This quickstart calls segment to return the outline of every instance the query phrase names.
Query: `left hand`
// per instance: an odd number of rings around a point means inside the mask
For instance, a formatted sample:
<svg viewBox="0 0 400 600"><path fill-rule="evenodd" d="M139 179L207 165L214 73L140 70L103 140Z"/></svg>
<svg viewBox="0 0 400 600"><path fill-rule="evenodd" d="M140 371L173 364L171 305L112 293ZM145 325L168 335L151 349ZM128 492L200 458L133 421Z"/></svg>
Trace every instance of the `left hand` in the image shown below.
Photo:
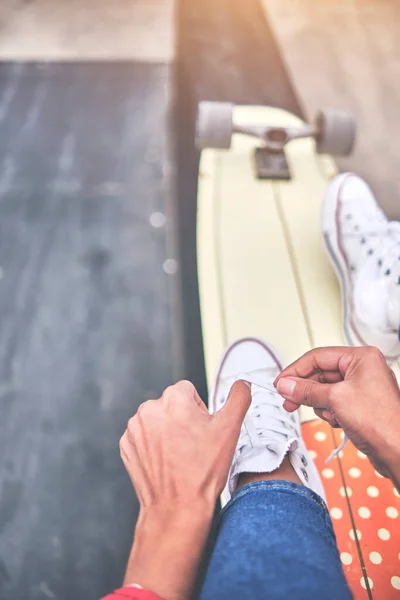
<svg viewBox="0 0 400 600"><path fill-rule="evenodd" d="M217 499L225 486L244 417L251 403L251 393L248 385L240 380L233 385L228 400L220 411L211 416L191 382L181 381L165 390L160 399L147 401L140 406L136 415L129 420L127 428L120 441L121 456L137 494L141 508L135 536L135 541L128 567L125 583L137 583L150 589L164 598L186 598L190 596L190 591L208 532Z"/></svg>
<svg viewBox="0 0 400 600"><path fill-rule="evenodd" d="M169 505L176 509L203 500L214 505L219 495L224 488L244 417L250 405L251 397L248 385L241 381L236 382L224 407L212 416L200 398L193 384L187 381L181 381L165 390L160 399L147 401L140 406L135 416L130 419L126 430L120 441L120 449L123 462L134 486L142 508L160 505Z"/></svg>

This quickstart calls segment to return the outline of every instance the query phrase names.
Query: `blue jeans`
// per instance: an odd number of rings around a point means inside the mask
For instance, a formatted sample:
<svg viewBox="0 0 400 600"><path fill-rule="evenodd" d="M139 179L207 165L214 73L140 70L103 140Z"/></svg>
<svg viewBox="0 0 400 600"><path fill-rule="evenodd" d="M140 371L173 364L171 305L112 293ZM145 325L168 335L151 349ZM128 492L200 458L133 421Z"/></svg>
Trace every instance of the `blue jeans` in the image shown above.
<svg viewBox="0 0 400 600"><path fill-rule="evenodd" d="M330 516L322 499L308 488L295 483L278 480L271 480L246 484L235 494L219 515L215 544L200 595L201 600L309 600L313 599L336 600L345 600L353 598L343 573Z"/></svg>

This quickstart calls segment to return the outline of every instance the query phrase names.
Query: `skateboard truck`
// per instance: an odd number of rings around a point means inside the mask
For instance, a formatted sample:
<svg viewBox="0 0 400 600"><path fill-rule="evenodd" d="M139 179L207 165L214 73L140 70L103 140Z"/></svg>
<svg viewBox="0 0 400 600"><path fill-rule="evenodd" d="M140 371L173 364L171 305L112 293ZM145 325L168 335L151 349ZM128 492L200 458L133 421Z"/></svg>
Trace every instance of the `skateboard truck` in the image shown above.
<svg viewBox="0 0 400 600"><path fill-rule="evenodd" d="M248 135L259 139L263 144L254 150L256 176L260 179L281 180L291 180L291 175L285 152L285 146L294 139L305 138L315 138L316 150L318 154L345 155L351 154L355 142L356 126L354 115L346 111L332 110L319 111L313 124L307 124L297 127L278 127L260 123L255 125L239 125L233 121L233 105L229 103L211 102L201 102L199 105L196 135L196 145L199 150L206 148L229 149L233 133Z"/></svg>
<svg viewBox="0 0 400 600"><path fill-rule="evenodd" d="M289 166L285 154L285 146L290 140L301 138L314 136L315 130L313 126L309 125L298 128L250 126L246 127L233 125L233 132L248 135L259 138L263 141L263 146L256 147L254 153L256 176L260 179L283 180L290 180L291 178Z"/></svg>

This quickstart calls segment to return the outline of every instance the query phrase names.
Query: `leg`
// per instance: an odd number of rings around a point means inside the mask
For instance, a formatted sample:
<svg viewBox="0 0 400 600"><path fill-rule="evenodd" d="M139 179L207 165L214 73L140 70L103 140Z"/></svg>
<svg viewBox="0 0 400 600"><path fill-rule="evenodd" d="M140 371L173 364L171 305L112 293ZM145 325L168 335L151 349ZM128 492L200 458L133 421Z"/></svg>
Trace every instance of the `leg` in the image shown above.
<svg viewBox="0 0 400 600"><path fill-rule="evenodd" d="M252 389L252 403L244 422L224 494L224 500L229 502L220 514L215 544L200 596L201 600L242 600L246 598L276 600L322 598L329 600L352 598L343 573L330 518L324 500L324 490L316 468L304 445L297 414L288 415L282 406L282 399L271 384L281 369L280 362L271 348L259 340L249 338L237 342L228 349L223 358L210 397L209 407L212 413L223 405L233 382L239 378L250 381Z"/></svg>
<svg viewBox="0 0 400 600"><path fill-rule="evenodd" d="M309 600L314 597L326 600L347 600L352 598L343 573L330 518L325 505L321 498L307 487L290 481L268 479L255 481L240 488L223 510L219 519L216 542L207 571L200 600L242 600L246 598L254 600Z"/></svg>

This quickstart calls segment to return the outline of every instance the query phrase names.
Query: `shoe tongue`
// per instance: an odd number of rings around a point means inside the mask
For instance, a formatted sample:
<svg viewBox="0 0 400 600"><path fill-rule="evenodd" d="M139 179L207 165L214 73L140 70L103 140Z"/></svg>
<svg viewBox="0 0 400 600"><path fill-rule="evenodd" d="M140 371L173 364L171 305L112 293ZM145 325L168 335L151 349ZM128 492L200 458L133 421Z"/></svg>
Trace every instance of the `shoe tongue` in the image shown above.
<svg viewBox="0 0 400 600"><path fill-rule="evenodd" d="M256 414L259 410L262 415L261 419L265 422L266 417L271 425L273 421L281 425L283 424L282 413L280 408L273 401L280 397L268 380L268 384L273 390L266 389L256 384L252 385L253 404L254 408L252 409ZM283 434L278 434L274 433L274 436L285 437ZM257 421L255 421L255 425L257 426Z"/></svg>
<svg viewBox="0 0 400 600"><path fill-rule="evenodd" d="M248 382L257 386L270 389L273 388L273 382L279 372L277 368L275 367L268 369L260 369L254 370L250 372L243 372L235 378L236 380L241 379L248 381Z"/></svg>

